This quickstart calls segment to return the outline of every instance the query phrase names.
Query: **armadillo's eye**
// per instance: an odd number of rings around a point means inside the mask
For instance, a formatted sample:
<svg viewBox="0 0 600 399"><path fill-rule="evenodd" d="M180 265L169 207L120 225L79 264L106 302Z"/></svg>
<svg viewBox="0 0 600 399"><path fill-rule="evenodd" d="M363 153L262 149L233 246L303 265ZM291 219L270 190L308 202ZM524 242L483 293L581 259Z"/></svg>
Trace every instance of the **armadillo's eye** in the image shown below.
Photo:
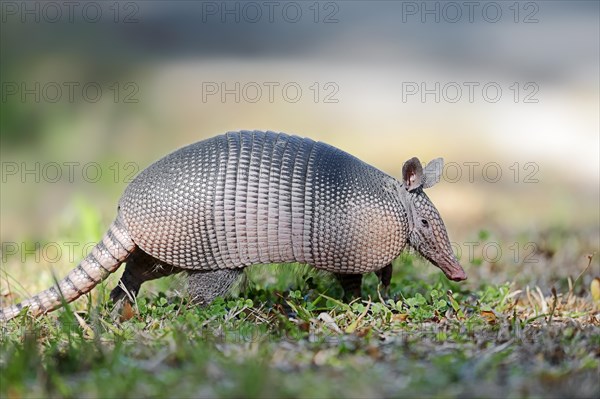
<svg viewBox="0 0 600 399"><path fill-rule="evenodd" d="M429 226L428 221L425 219L421 219L422 226L426 228Z"/></svg>

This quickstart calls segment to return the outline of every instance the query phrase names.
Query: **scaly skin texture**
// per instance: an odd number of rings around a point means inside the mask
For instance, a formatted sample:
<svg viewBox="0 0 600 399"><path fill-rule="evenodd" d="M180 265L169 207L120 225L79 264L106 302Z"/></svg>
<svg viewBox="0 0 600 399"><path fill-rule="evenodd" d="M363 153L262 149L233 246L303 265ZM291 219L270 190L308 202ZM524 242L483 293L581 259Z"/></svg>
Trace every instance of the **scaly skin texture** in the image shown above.
<svg viewBox="0 0 600 399"><path fill-rule="evenodd" d="M406 214L393 194L399 182L371 166L332 146L293 136L268 132L244 132L215 137L183 148L155 163L141 173L127 189L120 202L120 209L125 223L136 244L148 254L168 264L185 269L208 270L239 268L256 264L296 262L309 264L321 269L339 273L365 273L380 269L396 257L407 243Z"/></svg>
<svg viewBox="0 0 600 399"><path fill-rule="evenodd" d="M19 314L22 309L27 307L30 314L35 315L43 314L56 309L62 305L62 300L68 303L87 293L110 274L118 269L121 265L136 248L134 243L122 223L121 219L117 217L103 238L81 262L61 281L56 285L18 304L0 309L0 321L9 320Z"/></svg>
<svg viewBox="0 0 600 399"><path fill-rule="evenodd" d="M253 264L298 262L337 274L346 290L360 293L360 275L377 270L384 285L390 284L391 263L409 243L445 272L449 278L459 280L467 278L454 257L441 217L422 189L434 185L440 174L432 168L441 164L441 159L423 169L415 158L405 164L401 182L335 147L305 138L272 132L245 131L227 133L182 148L159 160L140 173L127 188L119 203L118 216L101 243L59 284L19 304L0 310L0 320L9 320L27 306L31 315L43 314L60 306L62 296L67 303L86 293L126 261L127 265L120 284L110 295L114 301L135 296L144 281L183 271L188 276L190 294L197 303L205 305L218 296L225 295L240 277L244 268Z"/></svg>

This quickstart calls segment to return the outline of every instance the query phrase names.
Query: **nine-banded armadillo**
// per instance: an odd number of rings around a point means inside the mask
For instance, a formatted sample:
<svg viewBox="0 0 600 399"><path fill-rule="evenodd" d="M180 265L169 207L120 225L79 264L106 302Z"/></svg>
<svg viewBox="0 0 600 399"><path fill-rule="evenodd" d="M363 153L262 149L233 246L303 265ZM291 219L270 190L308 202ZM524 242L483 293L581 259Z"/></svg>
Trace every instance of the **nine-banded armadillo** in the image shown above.
<svg viewBox="0 0 600 399"><path fill-rule="evenodd" d="M443 160L436 159L423 168L416 157L403 164L402 182L332 146L306 138L271 132L243 131L231 132L186 146L159 160L140 173L126 189L120 201L116 218L103 238L80 264L55 286L20 303L0 310L0 320L10 320L26 307L33 316L59 308L63 299L68 303L88 292L126 261L126 267L119 285L110 294L114 301L136 294L144 281L183 271L188 275L190 293L197 303L206 304L218 296L225 295L246 267L254 264L298 262L335 273L347 291L359 289L362 273L378 272L384 284L389 284L391 263L408 244L444 272L449 279L458 281L466 279L465 273L453 254L444 224L438 212L423 190L439 181Z"/></svg>

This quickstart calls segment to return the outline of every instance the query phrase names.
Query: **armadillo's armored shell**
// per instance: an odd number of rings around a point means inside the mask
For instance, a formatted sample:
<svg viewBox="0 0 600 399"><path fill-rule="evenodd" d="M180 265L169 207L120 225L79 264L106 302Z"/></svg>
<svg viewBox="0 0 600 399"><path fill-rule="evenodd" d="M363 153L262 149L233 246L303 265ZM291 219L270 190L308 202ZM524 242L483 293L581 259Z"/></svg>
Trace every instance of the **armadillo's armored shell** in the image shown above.
<svg viewBox="0 0 600 399"><path fill-rule="evenodd" d="M149 166L129 185L120 201L120 213L134 241L144 251L166 263L183 268L210 270L241 267L261 263L300 262L338 273L363 273L379 269L399 255L408 240L406 215L396 193L397 182L379 170L334 147L307 139L283 134L244 131L228 133L184 147Z"/></svg>

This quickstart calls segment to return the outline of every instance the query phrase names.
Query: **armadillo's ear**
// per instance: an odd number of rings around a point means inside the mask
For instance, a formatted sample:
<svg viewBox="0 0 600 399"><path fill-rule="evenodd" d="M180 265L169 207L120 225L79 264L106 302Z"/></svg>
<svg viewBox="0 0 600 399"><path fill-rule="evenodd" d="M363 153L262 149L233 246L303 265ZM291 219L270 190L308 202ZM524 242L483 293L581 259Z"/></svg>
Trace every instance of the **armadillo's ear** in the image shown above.
<svg viewBox="0 0 600 399"><path fill-rule="evenodd" d="M444 163L443 158L436 158L428 163L424 169L423 182L423 189L431 187L439 182L441 178Z"/></svg>
<svg viewBox="0 0 600 399"><path fill-rule="evenodd" d="M412 191L416 189L422 185L423 169L421 164L418 158L414 157L404 163L402 170L402 174L403 182L405 187L408 191Z"/></svg>

